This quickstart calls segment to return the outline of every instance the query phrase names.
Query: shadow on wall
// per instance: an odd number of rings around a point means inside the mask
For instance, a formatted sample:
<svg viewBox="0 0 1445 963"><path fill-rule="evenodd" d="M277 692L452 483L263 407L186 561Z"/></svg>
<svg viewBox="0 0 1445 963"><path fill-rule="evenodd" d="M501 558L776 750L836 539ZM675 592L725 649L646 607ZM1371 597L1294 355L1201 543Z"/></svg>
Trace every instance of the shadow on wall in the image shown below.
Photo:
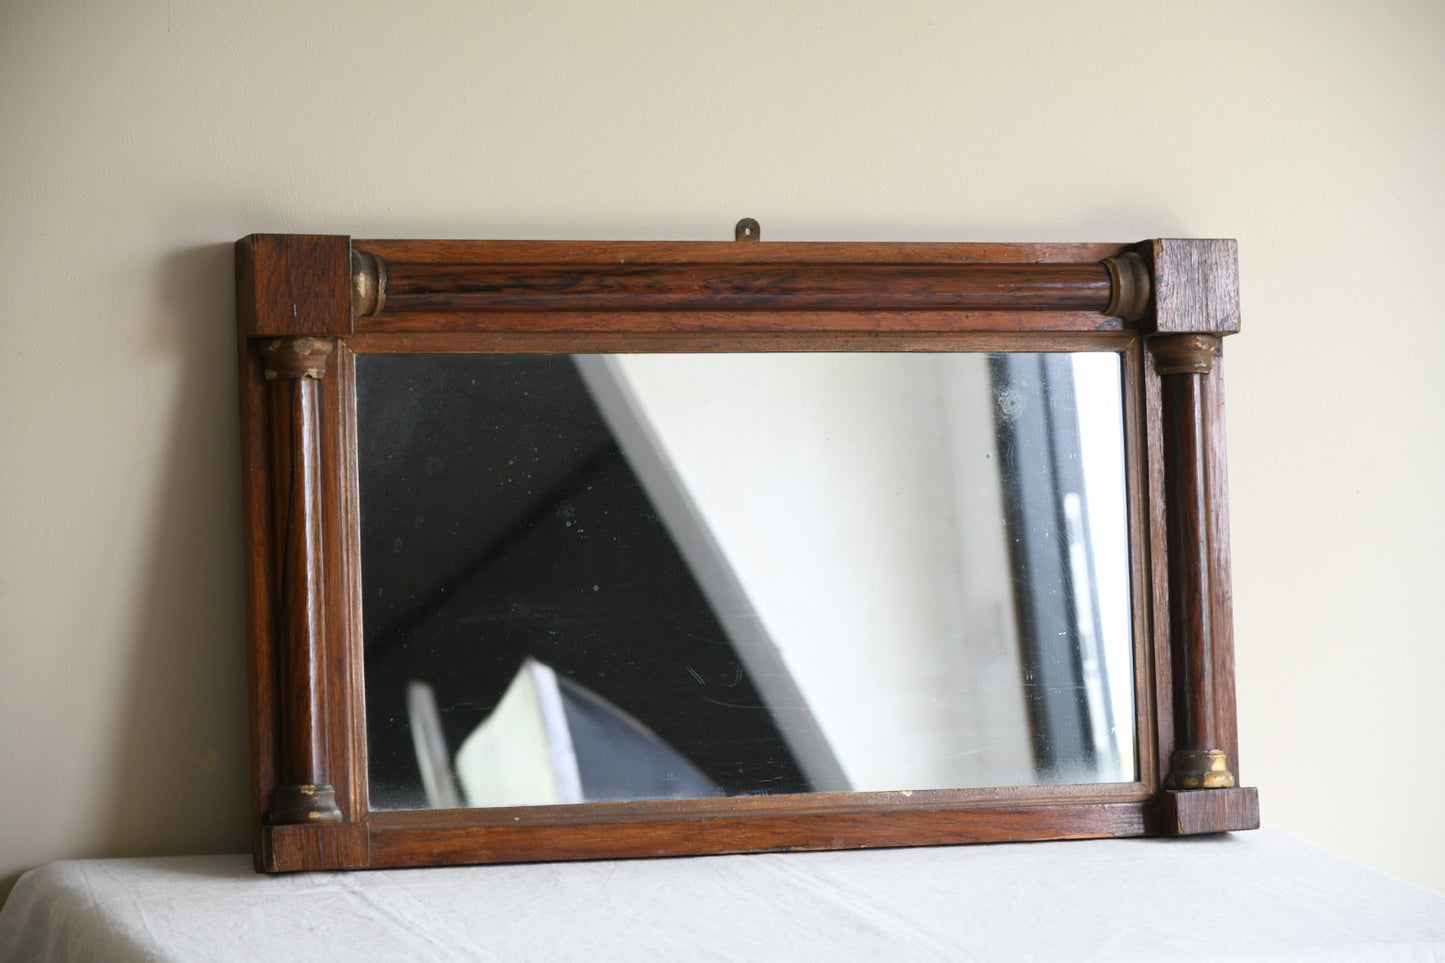
<svg viewBox="0 0 1445 963"><path fill-rule="evenodd" d="M233 255L231 243L178 250L156 264L156 316L147 335L152 351L180 369L155 503L149 515L156 521L148 554L141 557L149 572L130 641L128 704L121 707L108 831L100 840L101 855L146 856L248 851L249 776L240 510Z"/></svg>

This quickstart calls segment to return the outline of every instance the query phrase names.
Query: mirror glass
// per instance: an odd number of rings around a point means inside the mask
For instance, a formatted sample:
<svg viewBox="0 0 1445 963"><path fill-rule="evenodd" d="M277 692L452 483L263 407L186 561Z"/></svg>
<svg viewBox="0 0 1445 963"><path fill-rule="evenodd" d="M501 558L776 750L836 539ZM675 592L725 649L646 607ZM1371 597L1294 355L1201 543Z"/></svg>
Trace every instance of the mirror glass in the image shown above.
<svg viewBox="0 0 1445 963"><path fill-rule="evenodd" d="M1136 777L1136 747L1121 358L1116 352L974 354L878 353L640 355L362 354L356 359L368 770L373 810L523 805L777 793L895 790L1129 781Z"/></svg>

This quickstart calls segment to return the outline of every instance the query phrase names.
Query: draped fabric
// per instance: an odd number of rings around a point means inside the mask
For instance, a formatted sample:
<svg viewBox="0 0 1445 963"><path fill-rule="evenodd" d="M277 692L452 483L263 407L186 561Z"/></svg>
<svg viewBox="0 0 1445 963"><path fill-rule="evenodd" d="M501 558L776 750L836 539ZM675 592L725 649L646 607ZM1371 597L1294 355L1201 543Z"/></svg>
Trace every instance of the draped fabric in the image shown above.
<svg viewBox="0 0 1445 963"><path fill-rule="evenodd" d="M798 854L778 854L269 876L253 874L249 858L240 855L56 862L24 875L0 914L0 960L10 961L501 960L701 960L732 961L949 960L953 961L1412 960L1445 959L1445 896L1357 864L1278 829L1192 839L1112 840Z"/></svg>

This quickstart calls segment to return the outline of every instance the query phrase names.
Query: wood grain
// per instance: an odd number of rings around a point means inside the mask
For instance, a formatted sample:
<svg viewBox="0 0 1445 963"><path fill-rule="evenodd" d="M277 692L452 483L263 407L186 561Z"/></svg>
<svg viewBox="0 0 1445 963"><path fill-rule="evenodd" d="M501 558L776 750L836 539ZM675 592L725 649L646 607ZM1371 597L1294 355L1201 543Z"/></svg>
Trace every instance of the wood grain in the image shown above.
<svg viewBox="0 0 1445 963"><path fill-rule="evenodd" d="M1149 383L1146 374L1149 357L1142 339L1134 338L1121 348L1124 413L1124 446L1130 570L1131 612L1133 643L1134 716L1137 778L1145 787L1155 787L1160 783L1159 760L1169 758L1150 750L1157 744L1160 716L1169 712L1170 694L1158 692L1154 665L1150 662L1156 616L1152 572L1146 561L1152 558L1149 547L1153 513L1159 500L1151 497L1151 428Z"/></svg>
<svg viewBox="0 0 1445 963"><path fill-rule="evenodd" d="M384 300L379 316L419 313L612 312L765 310L771 312L830 311L995 310L1102 311L1109 303L1110 277L1101 264L779 264L659 264L655 263L577 264L428 264L386 262Z"/></svg>
<svg viewBox="0 0 1445 963"><path fill-rule="evenodd" d="M318 386L335 345L329 340L310 338L266 339L258 350L268 388L271 437L270 464L275 471L271 491L275 538L272 542L279 683L276 701L279 731L279 784L268 818L272 823L340 820L328 775L331 747L326 744L327 726L324 562L322 479Z"/></svg>
<svg viewBox="0 0 1445 963"><path fill-rule="evenodd" d="M238 314L242 330L251 336L340 336L351 332L351 291L349 239L340 235L252 235L237 242L237 280Z"/></svg>
<svg viewBox="0 0 1445 963"><path fill-rule="evenodd" d="M276 825L262 827L261 835L262 843L256 860L262 872L279 872L366 868L371 865L367 827L362 823L320 823L316 824Z"/></svg>
<svg viewBox="0 0 1445 963"><path fill-rule="evenodd" d="M1180 836L1257 829L1260 824L1257 790L1249 787L1197 791L1164 791L1159 798L1159 831L1164 834Z"/></svg>
<svg viewBox="0 0 1445 963"><path fill-rule="evenodd" d="M618 336L654 336L660 339L684 339L690 336L812 338L847 335L861 337L909 337L966 332L1046 334L1068 332L1118 331L1126 327L1120 320L1096 312L1044 310L1017 312L993 310L953 310L917 309L909 311L859 310L815 310L786 313L758 307L752 310L656 310L645 312L611 311L566 311L412 312L357 318L356 331L363 334L481 335L489 332L577 334L608 334Z"/></svg>
<svg viewBox="0 0 1445 963"><path fill-rule="evenodd" d="M1204 397L1200 374L1163 374L1162 398L1165 433L1165 495L1167 506L1171 632L1173 642L1174 708L1178 721L1177 738L1192 748L1216 748L1213 678L1213 587L1209 530L1206 448L1204 440Z"/></svg>
<svg viewBox="0 0 1445 963"><path fill-rule="evenodd" d="M661 265L790 263L813 264L1092 264L1141 246L1124 243L827 242L767 242L743 247L734 242L565 240L354 239L352 246L381 258L389 264L445 264L468 263L506 265L548 263L605 264L644 263Z"/></svg>
<svg viewBox="0 0 1445 963"><path fill-rule="evenodd" d="M597 330L569 332L547 331L478 331L358 333L347 341L355 353L674 353L892 351L906 352L1031 350L1051 351L1121 350L1138 339L1135 333L1106 328L1102 330L992 331L900 332L887 328L875 332L747 331L736 330L648 332Z"/></svg>
<svg viewBox="0 0 1445 963"><path fill-rule="evenodd" d="M1027 313L1072 314L1070 330L1092 330L1121 324L1104 313L1114 292L1103 259L1124 254L1123 245L766 244L682 243L356 241L354 250L367 261L366 294L357 298L358 330L384 332L474 329L521 330L715 331L944 330L1018 330ZM1060 329L1056 318L1032 322L1036 329Z"/></svg>
<svg viewBox="0 0 1445 963"><path fill-rule="evenodd" d="M1222 347L1204 387L1210 401L1206 406L1206 437L1209 450L1214 454L1209 463L1209 509L1210 515L1213 648L1213 680L1217 745L1227 754L1237 782L1242 783L1237 723L1236 682L1230 543L1228 480L1225 435L1223 354Z"/></svg>
<svg viewBox="0 0 1445 963"><path fill-rule="evenodd" d="M1237 243L1232 239L1160 239L1140 244L1140 253L1150 266L1155 280L1153 306L1146 319L1146 330L1159 333L1195 333L1224 335L1238 332L1240 324L1237 258Z"/></svg>
<svg viewBox="0 0 1445 963"><path fill-rule="evenodd" d="M371 858L374 865L424 865L696 855L700 854L866 848L1143 835L1154 830L1152 807L1142 802L1001 807L965 812L948 811L809 813L747 818L716 817L609 823L588 822L472 828L377 826L371 833Z"/></svg>
<svg viewBox="0 0 1445 963"><path fill-rule="evenodd" d="M270 450L265 391L260 359L246 333L244 304L238 306L239 345L240 431L242 462L242 512L244 556L244 603L248 644L247 677L249 720L250 803L252 848L257 870L263 870L264 821L276 781L276 743L279 737L275 701L280 682L275 650L272 557L271 479ZM246 289L238 285L238 299L246 302Z"/></svg>

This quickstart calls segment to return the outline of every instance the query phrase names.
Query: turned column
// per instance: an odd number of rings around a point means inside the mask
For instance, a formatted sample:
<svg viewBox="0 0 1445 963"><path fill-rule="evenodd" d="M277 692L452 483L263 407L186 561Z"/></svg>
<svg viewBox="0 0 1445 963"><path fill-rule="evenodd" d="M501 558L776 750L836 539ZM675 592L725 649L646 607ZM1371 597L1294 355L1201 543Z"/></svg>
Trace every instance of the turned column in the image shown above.
<svg viewBox="0 0 1445 963"><path fill-rule="evenodd" d="M277 786L267 818L271 824L326 822L342 819L327 771L325 695L324 604L321 558L321 499L319 461L318 388L336 344L331 338L281 337L258 342L267 387L274 486L272 500L277 537L274 563L277 623L275 629L280 684L277 707L279 730Z"/></svg>
<svg viewBox="0 0 1445 963"><path fill-rule="evenodd" d="M1207 381L1221 342L1217 336L1204 334L1178 334L1152 337L1149 341L1161 387L1167 539L1175 730L1175 744L1165 782L1166 788L1184 790L1234 787L1235 779L1219 737L1215 701L1215 628L1213 621L1212 543L1209 479L1209 449L1206 423Z"/></svg>

